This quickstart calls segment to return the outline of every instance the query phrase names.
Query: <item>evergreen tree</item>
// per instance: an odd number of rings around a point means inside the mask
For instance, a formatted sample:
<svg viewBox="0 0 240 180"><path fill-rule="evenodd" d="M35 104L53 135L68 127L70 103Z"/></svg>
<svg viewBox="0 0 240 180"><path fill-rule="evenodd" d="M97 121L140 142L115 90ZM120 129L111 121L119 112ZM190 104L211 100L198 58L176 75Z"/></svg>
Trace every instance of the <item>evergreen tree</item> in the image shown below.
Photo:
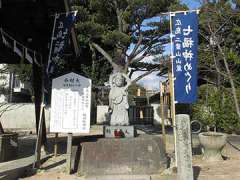
<svg viewBox="0 0 240 180"><path fill-rule="evenodd" d="M147 72L144 75L137 79L138 80L142 77L154 71L159 70L159 65L150 65L140 61L144 59L143 58L152 56L159 61L159 59L163 60L163 45L169 42L169 37L165 35L169 34L169 27L168 16L163 16L150 20L146 20L157 15L162 12L167 12L171 8L175 8L179 7L178 2L174 0L92 0L75 0L71 9L78 10L78 14L76 27L78 40L82 50L82 54L88 57L91 61L86 62L85 72L87 70L91 77L95 75L105 67L107 70L104 75L106 76L110 73L112 68L114 72L121 72L128 73L130 68L131 68L132 73L137 70L142 70ZM104 64L103 66L96 66L102 58L108 61L108 64Z"/></svg>

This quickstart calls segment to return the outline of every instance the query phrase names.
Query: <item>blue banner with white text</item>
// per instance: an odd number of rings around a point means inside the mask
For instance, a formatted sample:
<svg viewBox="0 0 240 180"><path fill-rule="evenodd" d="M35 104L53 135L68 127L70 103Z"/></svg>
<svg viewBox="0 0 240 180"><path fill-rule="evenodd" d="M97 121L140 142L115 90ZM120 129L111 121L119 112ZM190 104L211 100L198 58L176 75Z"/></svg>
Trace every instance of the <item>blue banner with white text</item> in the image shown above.
<svg viewBox="0 0 240 180"><path fill-rule="evenodd" d="M184 103L188 104L196 102L197 97L197 77L198 47L198 14L195 12L189 12L185 13L176 13L173 17L172 21L173 25L173 63L174 83L174 87L175 99L176 103Z"/></svg>
<svg viewBox="0 0 240 180"><path fill-rule="evenodd" d="M53 30L53 34L51 42L51 46L49 54L49 58L46 72L49 73L53 73L54 69L54 66L62 56L66 47L67 47L69 39L71 28L73 27L76 16L77 11L72 11L74 12L69 12L58 14L55 15L55 18Z"/></svg>

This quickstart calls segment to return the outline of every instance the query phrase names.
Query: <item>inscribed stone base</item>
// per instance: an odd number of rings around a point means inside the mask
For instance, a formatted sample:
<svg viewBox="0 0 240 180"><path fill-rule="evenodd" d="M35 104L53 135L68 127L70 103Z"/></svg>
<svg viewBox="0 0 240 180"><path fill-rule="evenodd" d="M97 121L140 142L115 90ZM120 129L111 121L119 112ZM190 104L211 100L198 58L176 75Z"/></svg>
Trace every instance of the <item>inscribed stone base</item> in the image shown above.
<svg viewBox="0 0 240 180"><path fill-rule="evenodd" d="M167 168L167 161L166 152L165 152L162 138L158 136L143 135L133 138L105 138L99 139L95 142L85 142L81 144L82 146L81 157L80 157L78 173L81 176L87 176L110 175L134 175L140 174L144 175L151 174L156 174L160 173Z"/></svg>
<svg viewBox="0 0 240 180"><path fill-rule="evenodd" d="M135 133L136 134L134 126L104 126L104 130L103 128L104 133L104 137L107 138L127 138L131 137L129 138L135 137Z"/></svg>

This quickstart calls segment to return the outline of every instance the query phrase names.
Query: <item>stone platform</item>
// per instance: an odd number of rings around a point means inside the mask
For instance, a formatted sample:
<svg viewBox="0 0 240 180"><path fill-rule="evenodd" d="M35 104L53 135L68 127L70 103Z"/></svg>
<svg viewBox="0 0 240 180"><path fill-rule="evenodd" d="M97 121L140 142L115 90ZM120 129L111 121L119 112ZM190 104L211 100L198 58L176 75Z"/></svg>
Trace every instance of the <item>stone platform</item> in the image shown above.
<svg viewBox="0 0 240 180"><path fill-rule="evenodd" d="M162 140L162 138L158 136L143 135L135 138L120 138L122 139L110 138L100 139L95 142L90 142L82 143L82 150L79 165L78 174L82 176L111 175L127 175L150 174L156 174L161 172L167 168L167 159Z"/></svg>
<svg viewBox="0 0 240 180"><path fill-rule="evenodd" d="M134 126L104 126L103 130L104 132L104 137L109 138L129 138L129 137L131 138L136 136L136 132Z"/></svg>

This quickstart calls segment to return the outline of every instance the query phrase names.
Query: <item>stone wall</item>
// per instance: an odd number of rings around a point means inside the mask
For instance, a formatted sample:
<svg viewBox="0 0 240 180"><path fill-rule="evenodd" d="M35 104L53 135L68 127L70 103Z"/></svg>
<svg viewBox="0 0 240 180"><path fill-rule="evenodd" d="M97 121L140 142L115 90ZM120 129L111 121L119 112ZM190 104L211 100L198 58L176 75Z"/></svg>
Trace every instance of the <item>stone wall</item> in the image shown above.
<svg viewBox="0 0 240 180"><path fill-rule="evenodd" d="M14 103L9 103L5 105L0 107L0 112L5 111L1 117L0 116L0 120L4 129L20 129L24 130L35 131L35 105L32 103L20 103L12 104ZM46 124L47 130L49 129L50 115L50 108L46 108L45 114L46 120Z"/></svg>
<svg viewBox="0 0 240 180"><path fill-rule="evenodd" d="M108 111L108 106L106 105L100 105L102 106L97 106L97 124L105 124L107 122L106 119L107 118L106 115ZM161 118L161 113L159 112L160 108L160 105L158 104L149 104L153 107L154 111L154 125L160 125L162 121ZM170 125L170 121L167 119L165 119L165 125ZM168 111L167 107L166 107L164 112L166 117L167 117Z"/></svg>
<svg viewBox="0 0 240 180"><path fill-rule="evenodd" d="M8 103L0 108L0 112L7 107L10 107L3 114L0 118L0 120L2 124L4 129L19 129L35 131L35 107L33 103ZM106 122L106 114L108 111L108 106L104 105L102 106L97 106L97 119L96 123L99 124L105 124ZM161 124L161 115L159 112L159 104L151 104L151 105L154 109L154 125L158 125ZM46 118L46 124L47 130L49 130L50 116L50 109L51 108L47 107L45 112ZM170 125L170 121L166 119L165 121L165 125ZM167 114L167 109L166 112Z"/></svg>

